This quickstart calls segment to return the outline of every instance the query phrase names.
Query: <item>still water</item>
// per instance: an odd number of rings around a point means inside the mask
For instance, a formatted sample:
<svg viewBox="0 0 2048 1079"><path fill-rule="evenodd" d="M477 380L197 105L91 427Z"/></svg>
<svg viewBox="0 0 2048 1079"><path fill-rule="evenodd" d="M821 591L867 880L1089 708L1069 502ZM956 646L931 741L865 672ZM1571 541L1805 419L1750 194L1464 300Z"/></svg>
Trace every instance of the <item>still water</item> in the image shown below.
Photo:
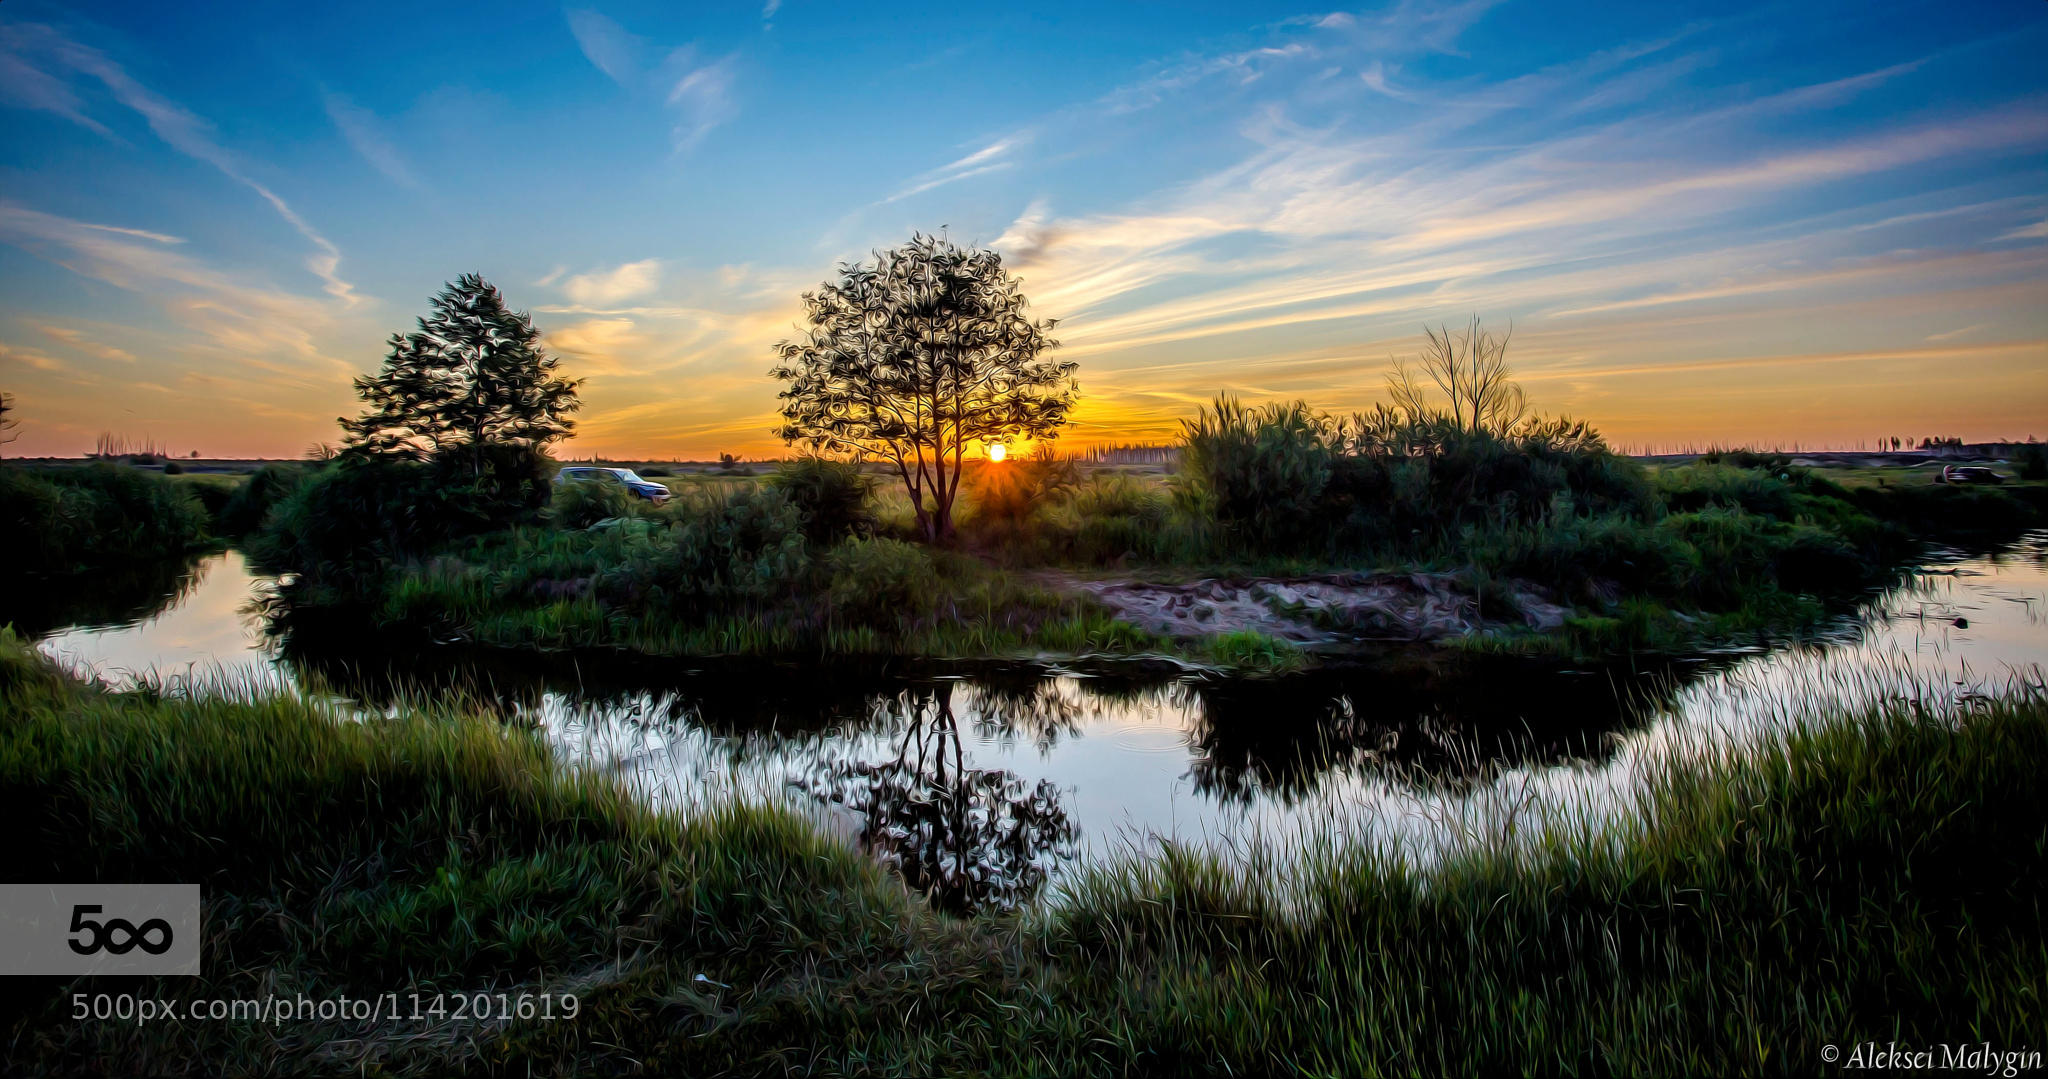
<svg viewBox="0 0 2048 1079"><path fill-rule="evenodd" d="M271 633L258 603L271 584L230 551L143 581L143 599L110 604L101 597L40 640L46 654L117 685L143 678L204 693L226 684L320 688L376 710L401 693L460 686L543 733L566 760L617 775L653 802L682 809L740 794L805 806L956 906L1009 905L1074 865L1164 839L1242 847L1287 837L1343 834L1427 855L1560 816L1628 816L1640 777L1674 752L1736 752L1758 733L1832 702L1996 691L2014 678L2038 682L2048 657L2048 532L1992 553L1936 552L1917 570L1814 639L1775 647L1597 668L1395 647L1291 677L1234 679L1158 664L929 666L855 670L794 663L653 660L604 655L484 653L454 645L383 652L359 639L324 643Z"/></svg>

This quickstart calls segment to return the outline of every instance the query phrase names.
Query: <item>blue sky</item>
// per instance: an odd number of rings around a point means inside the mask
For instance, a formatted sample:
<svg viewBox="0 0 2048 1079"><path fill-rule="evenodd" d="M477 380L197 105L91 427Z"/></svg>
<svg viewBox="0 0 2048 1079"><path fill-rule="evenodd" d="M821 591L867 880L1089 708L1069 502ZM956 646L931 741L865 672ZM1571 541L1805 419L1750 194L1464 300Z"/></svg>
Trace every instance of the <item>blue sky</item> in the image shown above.
<svg viewBox="0 0 2048 1079"><path fill-rule="evenodd" d="M102 429L217 454L288 454L335 435L332 418L354 408L348 387L448 278L481 271L533 314L586 387L583 432L565 452L670 456L773 452L771 346L795 321L798 294L846 260L928 229L1000 249L1083 367L1077 441L1160 439L1218 389L1348 410L1376 401L1389 357L1414 352L1422 326L1479 315L1514 332L1513 358L1539 408L1587 417L1626 445L1852 443L1885 434L2048 435L2048 53L2048 3L1719 6L1406 3L1363 9L1078 4L990 14L962 5L667 4L350 6L323 11L230 5L60 5L8 0L0 19L0 387L20 398L21 453L80 453Z"/></svg>

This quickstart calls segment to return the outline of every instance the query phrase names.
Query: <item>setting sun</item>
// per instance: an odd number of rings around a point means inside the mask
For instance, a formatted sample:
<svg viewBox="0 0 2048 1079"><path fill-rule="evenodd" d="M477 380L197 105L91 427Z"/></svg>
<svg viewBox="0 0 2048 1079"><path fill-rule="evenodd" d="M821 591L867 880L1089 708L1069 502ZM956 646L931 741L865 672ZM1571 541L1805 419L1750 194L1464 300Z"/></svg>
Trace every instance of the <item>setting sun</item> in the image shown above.
<svg viewBox="0 0 2048 1079"><path fill-rule="evenodd" d="M987 454L988 459L993 462L1001 462L1005 460L1007 453L1007 449L1005 445L1001 444L995 444L988 447Z"/></svg>

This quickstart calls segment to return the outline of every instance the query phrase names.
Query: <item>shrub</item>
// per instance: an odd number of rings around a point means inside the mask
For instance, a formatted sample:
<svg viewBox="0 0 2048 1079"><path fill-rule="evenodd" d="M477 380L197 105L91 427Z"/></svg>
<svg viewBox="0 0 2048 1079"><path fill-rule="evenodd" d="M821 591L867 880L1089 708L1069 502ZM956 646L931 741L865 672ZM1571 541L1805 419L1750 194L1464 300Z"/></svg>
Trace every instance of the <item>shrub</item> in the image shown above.
<svg viewBox="0 0 2048 1079"><path fill-rule="evenodd" d="M2048 445L2038 444L2028 444L2020 448L2014 458L2019 477L2026 480L2048 480Z"/></svg>
<svg viewBox="0 0 2048 1079"><path fill-rule="evenodd" d="M682 503L671 508L672 526L659 532L642 533L639 540L628 535L622 542L655 544L651 565L653 593L666 597L675 614L750 607L772 598L792 596L800 587L810 564L800 511L781 491L771 488L744 487L730 493ZM629 555L624 562L631 566L639 560Z"/></svg>
<svg viewBox="0 0 2048 1079"><path fill-rule="evenodd" d="M184 474L185 470L182 465L175 461L171 461L167 460L164 464L163 469L163 474L169 476Z"/></svg>
<svg viewBox="0 0 2048 1079"><path fill-rule="evenodd" d="M622 484L602 481L582 481L556 484L548 515L556 527L567 529L586 529L602 520L636 516L640 501Z"/></svg>
<svg viewBox="0 0 2048 1079"><path fill-rule="evenodd" d="M266 464L251 474L245 482L231 494L218 513L219 529L224 536L238 537L248 535L261 527L273 506L295 492L307 482L310 474L305 467L295 464Z"/></svg>
<svg viewBox="0 0 2048 1079"><path fill-rule="evenodd" d="M1708 465L1723 464L1736 468L1758 470L1774 473L1788 471L1792 466L1791 459L1783 454L1772 452L1762 452L1745 449L1731 449L1713 448L1697 457L1698 463Z"/></svg>
<svg viewBox="0 0 2048 1079"><path fill-rule="evenodd" d="M918 546L891 538L850 539L831 550L825 558L829 577L828 593L835 612L848 622L884 629L909 625L930 615L937 593L933 563Z"/></svg>
<svg viewBox="0 0 2048 1079"><path fill-rule="evenodd" d="M873 483L856 465L813 456L802 456L779 466L768 482L782 493L804 518L804 532L809 542L821 548L829 546L844 538L870 535L875 527L875 519L870 505Z"/></svg>
<svg viewBox="0 0 2048 1079"><path fill-rule="evenodd" d="M1220 396L1193 421L1184 421L1183 474L1199 489L1210 512L1231 540L1246 548L1299 547L1322 533L1330 511L1323 497L1332 477L1334 428L1328 419L1299 401L1251 410L1230 396Z"/></svg>
<svg viewBox="0 0 2048 1079"><path fill-rule="evenodd" d="M515 444L466 448L460 455L425 463L344 455L278 504L250 548L260 563L318 578L375 573L386 564L422 555L453 540L537 521L550 492L548 460L537 452Z"/></svg>
<svg viewBox="0 0 2048 1079"><path fill-rule="evenodd" d="M1199 532L1192 514L1177 512L1172 494L1159 486L1114 473L1104 473L1060 496L1042 514L1035 532L1052 556L1094 564L1105 564L1128 558L1164 561L1189 561L1207 556L1206 537Z"/></svg>
<svg viewBox="0 0 2048 1079"><path fill-rule="evenodd" d="M985 534L1012 534L1024 529L1034 514L1077 485L1081 479L1079 466L1073 458L1059 455L1042 445L1040 450L1028 457L999 463L984 462L970 473L970 491L972 498L972 523Z"/></svg>
<svg viewBox="0 0 2048 1079"><path fill-rule="evenodd" d="M170 558L203 543L208 537L208 515L198 499L182 484L125 465L98 463L86 467L39 470L0 467L0 513L9 523L0 534L0 556L11 571L33 574L61 574L86 571L132 561Z"/></svg>

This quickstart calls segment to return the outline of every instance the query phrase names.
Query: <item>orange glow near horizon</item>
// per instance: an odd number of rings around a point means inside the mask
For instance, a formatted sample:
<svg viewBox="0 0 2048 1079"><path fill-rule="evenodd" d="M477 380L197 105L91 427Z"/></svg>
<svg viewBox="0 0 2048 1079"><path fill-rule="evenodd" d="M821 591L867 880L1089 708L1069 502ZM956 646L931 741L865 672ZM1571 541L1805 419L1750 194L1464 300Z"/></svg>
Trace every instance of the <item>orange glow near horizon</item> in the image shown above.
<svg viewBox="0 0 2048 1079"><path fill-rule="evenodd" d="M0 211L0 388L14 399L6 457L80 457L103 435L208 458L293 458L340 437L334 419L360 411L350 380L374 370L447 279L475 270L536 321L565 375L584 380L575 435L552 448L558 458L663 461L779 458L776 346L803 333L802 295L845 264L932 230L997 252L1078 367L1082 393L1057 452L1177 442L1182 423L1222 392L1251 404L1298 399L1338 417L1382 403L1391 360L1416 354L1426 326L1462 327L1474 315L1513 339L1508 358L1536 413L1586 420L1618 448L1638 453L1732 446L1851 449L1937 437L1979 442L2048 436L2048 206L2041 183L2048 115L2036 68L2048 16L1989 11L1944 44L1901 24L1879 57L1812 18L1784 22L1819 52L1733 63L1752 38L1749 20L1672 20L1666 30L1610 40L1610 20L1589 20L1582 40L1530 41L1511 10L1430 1L1340 18L1259 20L1261 47L1153 70L1191 42L1115 67L1133 79L1115 94L1054 98L1004 132L933 121L917 79L867 104L904 123L817 125L814 95L741 93L743 63L719 61L671 90L712 95L671 116L634 105L652 71L620 75L642 38L587 13L525 27L561 61L492 84L531 109L444 86L407 66L332 91L325 111L226 91L193 56L146 47L158 37L61 19L0 45L0 105L9 106L10 181ZM176 40L236 40L248 22L199 5L178 10L215 31ZM874 164L814 186L819 152ZM1007 77L979 84L983 118L1017 91ZM513 153L445 153L454 131ZM1537 51L1450 48L1463 32ZM799 80L845 58L828 52L782 73ZM1022 439L984 451L991 462L1036 451ZM1412 21L1441 6L1446 39Z"/></svg>

